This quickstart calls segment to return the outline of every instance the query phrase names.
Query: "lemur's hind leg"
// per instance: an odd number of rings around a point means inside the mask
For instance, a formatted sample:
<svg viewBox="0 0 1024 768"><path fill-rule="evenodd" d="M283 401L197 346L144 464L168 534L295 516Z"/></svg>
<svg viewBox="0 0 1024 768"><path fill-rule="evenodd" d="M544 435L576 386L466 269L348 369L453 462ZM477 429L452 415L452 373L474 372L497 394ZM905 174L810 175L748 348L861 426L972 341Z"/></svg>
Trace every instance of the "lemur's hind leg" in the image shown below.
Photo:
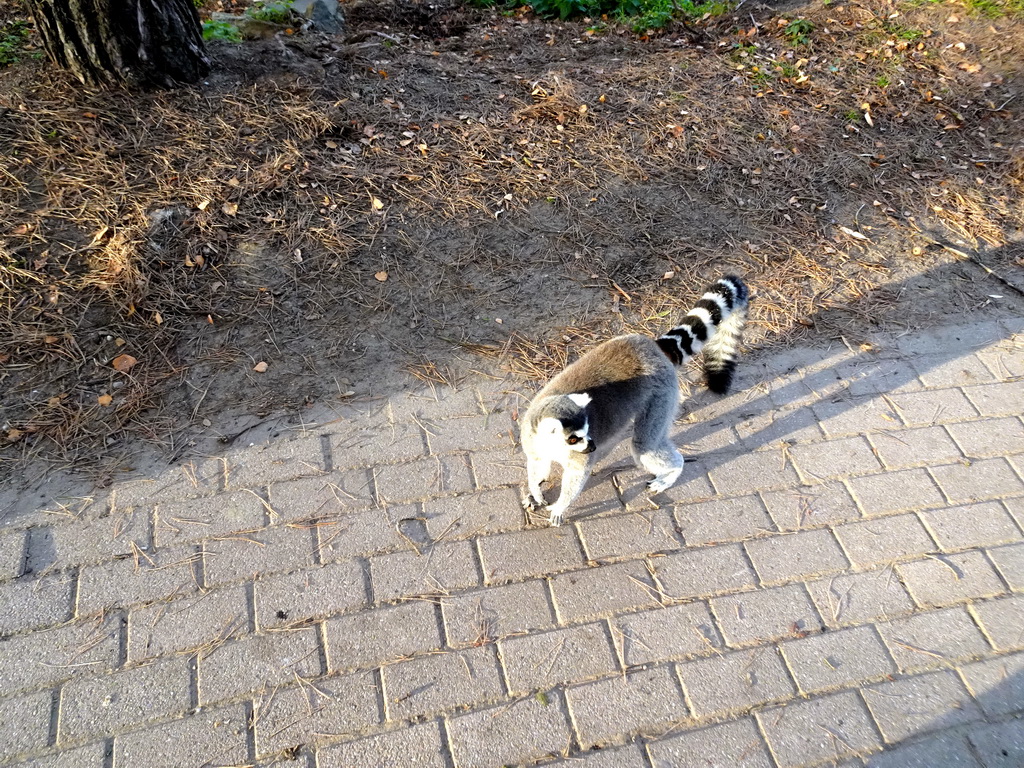
<svg viewBox="0 0 1024 768"><path fill-rule="evenodd" d="M659 493L672 486L678 479L683 469L684 463L683 457L669 438L668 434L675 417L678 399L677 393L669 392L655 399L635 421L632 448L634 458L640 466L654 476L648 483L648 489L653 493Z"/></svg>

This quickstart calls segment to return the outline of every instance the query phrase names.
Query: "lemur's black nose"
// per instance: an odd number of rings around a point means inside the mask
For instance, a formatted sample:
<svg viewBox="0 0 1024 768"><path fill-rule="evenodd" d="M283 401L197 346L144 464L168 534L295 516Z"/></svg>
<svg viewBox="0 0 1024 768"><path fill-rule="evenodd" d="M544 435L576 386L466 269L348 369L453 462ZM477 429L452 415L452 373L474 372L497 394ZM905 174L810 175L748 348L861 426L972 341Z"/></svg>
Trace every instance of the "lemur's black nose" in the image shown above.
<svg viewBox="0 0 1024 768"><path fill-rule="evenodd" d="M592 440L588 440L587 446L583 452L584 453L593 453L596 449L596 444Z"/></svg>

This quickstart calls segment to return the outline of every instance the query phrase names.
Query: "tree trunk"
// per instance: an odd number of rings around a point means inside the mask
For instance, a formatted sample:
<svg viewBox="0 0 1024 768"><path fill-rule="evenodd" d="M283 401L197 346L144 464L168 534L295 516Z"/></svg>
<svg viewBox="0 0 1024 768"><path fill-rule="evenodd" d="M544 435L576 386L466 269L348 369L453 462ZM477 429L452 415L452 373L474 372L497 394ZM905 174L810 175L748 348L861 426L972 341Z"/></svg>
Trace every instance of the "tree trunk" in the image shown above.
<svg viewBox="0 0 1024 768"><path fill-rule="evenodd" d="M210 62L205 50L200 21L192 0L27 0L46 52L53 62L70 71L84 84L93 85L127 82L140 85L169 87L179 83L194 83L210 71Z"/></svg>

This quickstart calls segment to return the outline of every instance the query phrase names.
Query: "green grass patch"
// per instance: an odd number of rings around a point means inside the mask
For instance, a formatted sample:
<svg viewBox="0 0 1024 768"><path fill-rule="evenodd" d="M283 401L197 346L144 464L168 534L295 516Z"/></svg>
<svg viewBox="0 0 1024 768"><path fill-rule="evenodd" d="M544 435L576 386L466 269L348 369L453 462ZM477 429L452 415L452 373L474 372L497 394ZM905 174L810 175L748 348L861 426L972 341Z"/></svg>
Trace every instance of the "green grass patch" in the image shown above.
<svg viewBox="0 0 1024 768"><path fill-rule="evenodd" d="M809 36L814 28L814 24L810 20L804 19L796 19L788 24L783 31L784 34L792 45L803 45L809 43Z"/></svg>
<svg viewBox="0 0 1024 768"><path fill-rule="evenodd" d="M973 12L993 19L1005 17L1024 17L1024 0L964 0L964 6Z"/></svg>
<svg viewBox="0 0 1024 768"><path fill-rule="evenodd" d="M256 20L279 24L288 24L291 20L293 0L278 0L275 2L259 2L255 3L246 10L246 15Z"/></svg>
<svg viewBox="0 0 1024 768"><path fill-rule="evenodd" d="M0 29L0 68L8 66L19 61L20 55L28 40L29 34L29 23L23 20L16 20L5 23Z"/></svg>
<svg viewBox="0 0 1024 768"><path fill-rule="evenodd" d="M730 0L530 0L530 6L535 13L543 17L565 19L584 17L613 17L629 25L634 32L640 33L663 28L676 19L697 19L707 15L720 15L732 8ZM494 5L496 0L468 0L473 5Z"/></svg>
<svg viewBox="0 0 1024 768"><path fill-rule="evenodd" d="M238 28L228 22L220 21L205 21L202 26L203 39L206 41L218 41L236 43L241 42L242 38Z"/></svg>

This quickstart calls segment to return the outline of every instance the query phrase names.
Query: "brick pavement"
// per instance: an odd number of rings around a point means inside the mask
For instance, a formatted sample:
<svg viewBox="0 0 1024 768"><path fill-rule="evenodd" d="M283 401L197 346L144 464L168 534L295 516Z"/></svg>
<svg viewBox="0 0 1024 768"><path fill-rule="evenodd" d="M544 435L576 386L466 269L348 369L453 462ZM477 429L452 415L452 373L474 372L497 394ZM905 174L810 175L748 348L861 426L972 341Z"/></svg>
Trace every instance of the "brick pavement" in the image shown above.
<svg viewBox="0 0 1024 768"><path fill-rule="evenodd" d="M0 519L0 765L94 768L181 766L430 766L464 768L528 764L629 768L680 766L1024 766L1024 385L1024 327L985 323L879 339L867 353L840 346L774 352L743 361L736 394L720 400L697 390L684 407L675 438L692 460L676 488L650 500L642 491L642 474L613 460L595 476L563 528L527 523L517 501L523 468L513 419L531 390L520 383L479 378L458 389L408 393L355 406L317 426L75 498L55 499Z"/></svg>

